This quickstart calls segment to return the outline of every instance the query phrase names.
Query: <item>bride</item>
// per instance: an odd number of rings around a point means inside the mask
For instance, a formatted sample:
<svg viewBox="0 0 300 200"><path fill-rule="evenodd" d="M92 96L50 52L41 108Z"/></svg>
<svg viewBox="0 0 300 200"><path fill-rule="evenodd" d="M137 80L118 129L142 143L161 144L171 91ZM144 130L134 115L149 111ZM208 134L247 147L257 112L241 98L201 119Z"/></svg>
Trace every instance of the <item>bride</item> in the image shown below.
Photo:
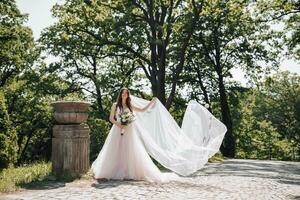
<svg viewBox="0 0 300 200"><path fill-rule="evenodd" d="M194 101L190 101L183 120L181 129L177 124L170 114L160 102L155 98L149 101L137 97L131 96L128 88L122 88L119 93L117 100L111 107L110 120L113 125L97 158L92 164L91 169L95 179L124 179L143 180L151 182L164 182L177 179L179 174L185 176L192 174L201 168L207 163L208 159L218 151L226 131L226 127L201 105ZM126 125L122 125L120 115L125 112L133 113L135 120L131 123ZM150 155L165 167L177 173L162 173L153 162L149 155Z"/></svg>

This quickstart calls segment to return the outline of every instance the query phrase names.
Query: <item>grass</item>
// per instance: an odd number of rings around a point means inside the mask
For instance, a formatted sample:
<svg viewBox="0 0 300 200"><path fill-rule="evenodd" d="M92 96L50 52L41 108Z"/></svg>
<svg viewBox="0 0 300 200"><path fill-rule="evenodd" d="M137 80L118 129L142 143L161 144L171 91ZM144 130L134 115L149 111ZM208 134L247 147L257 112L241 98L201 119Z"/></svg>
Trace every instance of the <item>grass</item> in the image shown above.
<svg viewBox="0 0 300 200"><path fill-rule="evenodd" d="M16 168L10 167L12 168L3 169L0 173L0 192L12 192L18 190L22 184L25 184L30 183L36 181L41 181L43 180L50 175L51 171L51 163L49 162L41 162L37 163L27 165L24 165Z"/></svg>
<svg viewBox="0 0 300 200"><path fill-rule="evenodd" d="M220 151L218 152L207 161L211 163L225 160L228 159L222 155Z"/></svg>
<svg viewBox="0 0 300 200"><path fill-rule="evenodd" d="M88 179L92 177L89 173L85 174L74 174L67 172L62 173L54 175L51 171L52 170L51 166L51 162L39 162L14 168L13 167L4 169L0 173L0 193L9 192L13 192L25 188L43 189L60 187L64 186L66 182L70 182L76 179Z"/></svg>

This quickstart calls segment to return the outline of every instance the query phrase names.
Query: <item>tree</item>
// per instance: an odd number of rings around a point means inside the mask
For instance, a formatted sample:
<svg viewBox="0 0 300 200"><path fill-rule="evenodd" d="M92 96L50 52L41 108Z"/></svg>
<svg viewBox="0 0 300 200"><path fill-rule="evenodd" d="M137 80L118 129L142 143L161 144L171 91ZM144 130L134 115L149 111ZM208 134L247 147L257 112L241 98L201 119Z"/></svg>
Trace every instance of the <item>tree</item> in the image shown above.
<svg viewBox="0 0 300 200"><path fill-rule="evenodd" d="M2 87L12 78L22 73L26 69L30 67L37 56L38 52L36 51L34 41L32 36L32 32L29 28L24 26L23 24L26 20L26 16L21 14L17 8L14 0L10 1L0 1L0 11L1 15L0 22L0 78L0 87Z"/></svg>
<svg viewBox="0 0 300 200"><path fill-rule="evenodd" d="M26 16L22 15L16 6L15 1L0 1L0 11L1 15L0 22L0 94L0 135L1 139L0 150L1 157L0 162L0 168L7 167L16 163L18 147L17 142L17 132L12 121L10 115L11 107L9 104L12 102L7 101L6 88L14 79L30 67L37 54L34 47L34 43L31 30L23 25L24 21L26 20Z"/></svg>
<svg viewBox="0 0 300 200"><path fill-rule="evenodd" d="M48 40L43 44L48 44L46 48L53 50L50 52L58 55L64 55L63 59L73 60L86 59L83 65L78 66L77 71L83 71L89 63L88 59L98 68L100 59L104 58L117 60L117 66L123 59L125 63L129 63L133 68L126 71L131 71L141 69L146 77L150 82L152 92L156 96L169 108L173 100L178 82L179 76L183 69L185 64L185 58L187 49L190 44L190 40L204 4L204 1L176 1L172 0L168 1L136 1L120 0L115 2L92 1L87 2L75 1L67 1L63 6L54 6L54 15L59 18L59 22L55 25L48 29ZM73 48L68 48L75 38L79 43L73 43ZM166 76L171 77L170 82L166 82ZM70 56L65 56L66 50ZM97 55L92 60L91 55ZM68 62L71 66L77 64ZM97 77L98 82L103 78ZM172 54L174 59L170 59Z"/></svg>
<svg viewBox="0 0 300 200"><path fill-rule="evenodd" d="M17 142L17 134L15 129L13 128L12 123L9 118L8 111L7 113L6 100L2 90L0 90L0 169L5 168L16 163L17 159L17 153L18 149Z"/></svg>
<svg viewBox="0 0 300 200"><path fill-rule="evenodd" d="M277 129L280 134L280 138L288 140L295 148L297 154L300 155L299 145L300 143L300 93L300 79L299 75L295 74L286 71L284 72L278 73L266 79L263 85L262 93L267 96L266 100L262 102L260 106L262 111L268 113L267 117L273 124Z"/></svg>
<svg viewBox="0 0 300 200"><path fill-rule="evenodd" d="M189 51L190 55L187 63L192 66L192 70L196 76L194 79L198 80L201 89L203 93L205 102L209 103L209 97L207 88L217 88L219 97L219 103L221 110L222 120L227 127L227 132L221 148L222 153L226 156L231 157L235 157L235 136L233 130L232 118L227 95L229 88L229 83L227 78L232 76L230 70L234 68L239 68L244 70L248 76L253 78L263 72L262 62L271 64L265 66L273 66L278 63L277 57L277 52L280 48L277 44L276 37L270 37L268 24L262 22L258 23L258 17L255 17L251 11L251 1L245 1L235 0L227 1L219 0L217 1L208 1L207 5L203 10L200 17L200 23L198 23L192 39L192 44ZM271 45L275 48L270 48ZM268 71L268 68L263 68Z"/></svg>
<svg viewBox="0 0 300 200"><path fill-rule="evenodd" d="M289 55L297 59L300 59L300 29L299 25L300 15L300 5L299 1L295 0L286 1L276 0L266 1L260 0L262 1L257 1L258 12L261 13L261 21L270 22L270 23L283 25L284 33L283 43L286 45Z"/></svg>
<svg viewBox="0 0 300 200"><path fill-rule="evenodd" d="M60 6L56 5L53 9L53 15L59 19L58 23L51 26L46 29L39 40L42 50L60 59L58 61L51 63L48 70L59 75L62 78L78 85L80 89L84 90L94 102L93 107L97 112L98 117L104 119L108 119L108 109L111 105L104 105L105 97L110 99L122 85L130 85L132 79L127 77L133 75L136 63L128 61L121 57L115 55L115 50L105 46L101 41L87 33L79 30L83 26L87 29L93 29L96 33L102 27L96 27L94 23L95 18L87 19L90 14L96 12L89 5L84 2L75 1L67 1L65 5ZM102 15L98 13L97 16L101 17Z"/></svg>
<svg viewBox="0 0 300 200"><path fill-rule="evenodd" d="M50 159L51 151L52 128L54 123L53 114L51 103L56 100L60 100L63 93L64 99L72 98L77 100L84 99L82 93L77 84L68 82L59 78L56 74L48 73L46 65L37 60L35 64L36 66L29 69L16 80L12 81L10 85L5 88L5 92L7 100L7 104L10 108L9 110L10 118L18 134L17 145L18 143L18 164L25 162L29 162L37 160L46 160Z"/></svg>
<svg viewBox="0 0 300 200"><path fill-rule="evenodd" d="M299 86L300 80L298 75L285 72L280 72L261 81L257 88L252 88L245 97L240 98L240 104L236 107L241 111L240 119L240 123L236 125L237 131L238 132L237 151L238 157L245 158L275 159L296 160L299 153L299 124L300 124L298 108L300 104L299 94L300 94Z"/></svg>
<svg viewBox="0 0 300 200"><path fill-rule="evenodd" d="M58 76L44 67L46 66L40 58L40 53L36 45L32 36L32 31L23 24L28 17L20 13L16 5L15 1L1 1L0 6L1 17L0 20L0 43L1 45L0 54L0 136L1 140L0 145L0 168L31 161L50 158L51 148L51 140L52 112L50 104L54 99L58 99L62 94L66 96L71 93L80 92L77 84L64 81Z"/></svg>

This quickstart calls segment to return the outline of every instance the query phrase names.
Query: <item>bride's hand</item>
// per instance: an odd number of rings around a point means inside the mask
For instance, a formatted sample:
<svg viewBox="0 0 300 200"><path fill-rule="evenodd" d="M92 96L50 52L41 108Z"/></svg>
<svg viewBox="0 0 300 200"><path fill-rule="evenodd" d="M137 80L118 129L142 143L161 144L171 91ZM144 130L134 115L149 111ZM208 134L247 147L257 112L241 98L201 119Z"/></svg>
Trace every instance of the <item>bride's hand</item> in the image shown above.
<svg viewBox="0 0 300 200"><path fill-rule="evenodd" d="M151 101L153 105L156 101L158 99L156 98L158 97L153 97Z"/></svg>
<svg viewBox="0 0 300 200"><path fill-rule="evenodd" d="M121 129L123 129L127 126L125 125L123 125L120 123L115 124Z"/></svg>
<svg viewBox="0 0 300 200"><path fill-rule="evenodd" d="M123 129L127 127L126 125L121 125L121 127L119 128Z"/></svg>

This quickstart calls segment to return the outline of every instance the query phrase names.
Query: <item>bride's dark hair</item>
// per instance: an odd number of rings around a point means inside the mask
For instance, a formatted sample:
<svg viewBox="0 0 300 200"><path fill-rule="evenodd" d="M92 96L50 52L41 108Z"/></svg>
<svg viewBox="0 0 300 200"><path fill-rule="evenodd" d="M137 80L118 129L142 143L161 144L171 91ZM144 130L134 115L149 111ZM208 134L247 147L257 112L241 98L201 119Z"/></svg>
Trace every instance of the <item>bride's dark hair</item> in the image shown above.
<svg viewBox="0 0 300 200"><path fill-rule="evenodd" d="M121 111L122 109L122 93L125 89L127 92L128 96L126 100L126 105L132 113L132 109L131 102L130 93L128 89L129 88L124 87L120 89L117 99L117 106Z"/></svg>

